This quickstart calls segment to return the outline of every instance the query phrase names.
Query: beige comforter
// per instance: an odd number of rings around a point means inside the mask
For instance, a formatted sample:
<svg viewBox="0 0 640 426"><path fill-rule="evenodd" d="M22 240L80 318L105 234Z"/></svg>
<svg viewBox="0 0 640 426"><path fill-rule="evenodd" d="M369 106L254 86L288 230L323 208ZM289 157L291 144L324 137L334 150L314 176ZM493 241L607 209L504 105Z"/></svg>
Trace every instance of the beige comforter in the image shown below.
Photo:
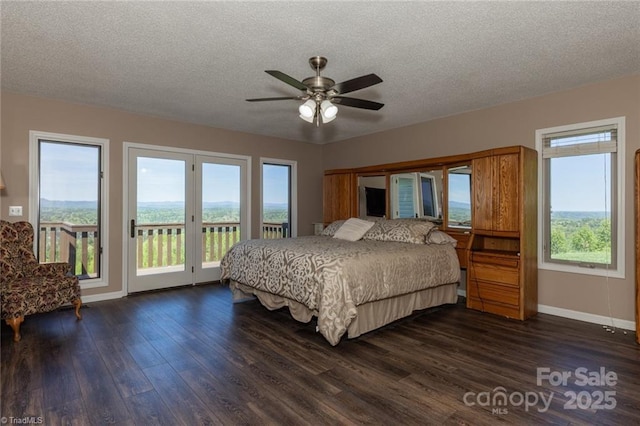
<svg viewBox="0 0 640 426"><path fill-rule="evenodd" d="M448 244L435 245L372 241L360 241L352 242L324 236L305 237L271 240L250 240L240 242L233 246L221 261L222 280L229 279L257 289L294 300L317 312L318 331L333 345L337 344L356 314L356 306L369 302L448 283L458 282L460 278L460 268L454 247Z"/></svg>

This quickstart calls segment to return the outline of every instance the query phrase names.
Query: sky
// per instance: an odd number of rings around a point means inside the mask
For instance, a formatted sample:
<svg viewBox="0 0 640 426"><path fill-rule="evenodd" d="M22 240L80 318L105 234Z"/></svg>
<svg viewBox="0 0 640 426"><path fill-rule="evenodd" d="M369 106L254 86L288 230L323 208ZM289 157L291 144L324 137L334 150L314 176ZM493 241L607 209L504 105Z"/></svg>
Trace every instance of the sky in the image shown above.
<svg viewBox="0 0 640 426"><path fill-rule="evenodd" d="M138 202L155 202L159 201L174 202L185 202L185 176L186 162L182 160L163 159L159 158L138 157L137 166L137 192Z"/></svg>
<svg viewBox="0 0 640 426"><path fill-rule="evenodd" d="M606 187L611 184L605 181L605 176L609 175L609 167L610 158L609 154L599 154L587 156L555 158L551 160L551 179L553 186L551 193L551 211L610 211L610 192Z"/></svg>
<svg viewBox="0 0 640 426"><path fill-rule="evenodd" d="M41 143L41 168L40 197L52 200L83 201L93 201L97 199L98 164L99 148L94 146L47 143ZM604 200L609 196L604 176L608 173L608 164L603 155L580 156L578 164L575 157L553 158L551 171L554 190L551 195L552 211L597 211L610 210L609 202ZM171 160L141 157L139 161L139 189L139 202L161 201L184 201L184 162L180 160ZM206 183L202 199L207 202L222 201L239 202L239 178L240 170L238 166L205 164L203 173ZM264 165L264 203L286 203L288 199L287 186L287 167ZM466 192L452 186L450 196L453 201L468 202Z"/></svg>
<svg viewBox="0 0 640 426"><path fill-rule="evenodd" d="M184 173L185 165L184 161L139 157L138 162L138 198L140 202L167 201L184 201ZM240 202L240 167L236 165L205 163L202 172L203 180L206 184L202 186L204 202ZM265 203L288 203L288 168L282 166L264 165L263 195Z"/></svg>
<svg viewBox="0 0 640 426"><path fill-rule="evenodd" d="M449 188L448 197L450 201L462 203L469 204L471 203L470 198L470 182L469 175L457 174L451 174L448 176Z"/></svg>
<svg viewBox="0 0 640 426"><path fill-rule="evenodd" d="M78 201L97 201L98 192L99 148L95 146L75 145L44 142L40 146L41 165L40 170L40 197L51 200Z"/></svg>
<svg viewBox="0 0 640 426"><path fill-rule="evenodd" d="M77 201L96 201L98 194L98 170L99 148L94 146L53 143L41 143L40 196L52 200ZM140 202L168 201L173 202L184 202L185 174L185 162L180 160L138 157L138 197ZM240 166L206 163L203 166L203 179L207 184L203 186L203 202L218 202L223 201L240 202ZM288 167L265 165L264 174L264 203L288 203Z"/></svg>
<svg viewBox="0 0 640 426"><path fill-rule="evenodd" d="M263 203L277 203L279 204L288 203L289 199L288 183L289 177L289 167L287 166L264 164L263 169Z"/></svg>
<svg viewBox="0 0 640 426"><path fill-rule="evenodd" d="M165 159L142 157L138 157L138 202L185 202L185 175L186 163L182 160ZM227 165L204 163L202 173L203 180L208 183L203 186L202 198L204 202L214 202L218 201L239 202L240 198L240 167L235 165Z"/></svg>

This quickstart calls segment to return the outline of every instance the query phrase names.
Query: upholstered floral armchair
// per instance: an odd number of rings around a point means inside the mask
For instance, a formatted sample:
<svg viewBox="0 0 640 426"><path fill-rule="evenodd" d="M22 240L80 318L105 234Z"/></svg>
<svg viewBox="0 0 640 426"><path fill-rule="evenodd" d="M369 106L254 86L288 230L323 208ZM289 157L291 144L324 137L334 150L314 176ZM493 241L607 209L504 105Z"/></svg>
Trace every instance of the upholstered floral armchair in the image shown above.
<svg viewBox="0 0 640 426"><path fill-rule="evenodd" d="M20 222L12 223L2 220L0 224L0 274L1 296L1 317L14 330L14 342L21 340L20 327L26 315L52 311L67 303L72 303L75 307L76 318L81 319L80 309L81 305L80 290L78 278L70 274L70 265L66 263L50 263L40 264L35 257L33 251L34 232L30 222Z"/></svg>

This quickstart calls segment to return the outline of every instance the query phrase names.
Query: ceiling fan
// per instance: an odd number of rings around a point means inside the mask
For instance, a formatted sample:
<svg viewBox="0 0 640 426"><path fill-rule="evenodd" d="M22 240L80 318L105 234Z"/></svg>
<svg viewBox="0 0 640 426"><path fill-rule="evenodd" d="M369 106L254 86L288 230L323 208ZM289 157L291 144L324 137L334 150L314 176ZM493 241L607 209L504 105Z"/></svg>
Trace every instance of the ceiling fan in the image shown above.
<svg viewBox="0 0 640 426"><path fill-rule="evenodd" d="M323 123L327 123L335 119L338 110L335 104L351 107L372 110L379 110L384 104L372 101L347 97L341 95L369 87L382 82L381 78L372 73L336 84L334 80L320 75L327 63L327 58L319 56L309 58L309 63L312 69L316 71L316 75L299 81L288 75L276 70L266 70L265 72L289 85L300 90L304 93L298 96L245 99L250 102L286 100L301 100L305 101L299 108L300 118L311 123L316 122L319 127L321 118Z"/></svg>

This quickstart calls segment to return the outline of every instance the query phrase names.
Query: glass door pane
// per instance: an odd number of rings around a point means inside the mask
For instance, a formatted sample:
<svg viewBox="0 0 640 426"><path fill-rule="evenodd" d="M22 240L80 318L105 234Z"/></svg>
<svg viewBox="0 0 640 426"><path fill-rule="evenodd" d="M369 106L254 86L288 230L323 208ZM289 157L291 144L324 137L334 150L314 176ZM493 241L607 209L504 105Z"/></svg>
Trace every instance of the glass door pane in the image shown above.
<svg viewBox="0 0 640 426"><path fill-rule="evenodd" d="M196 282L200 283L220 280L220 261L233 244L248 236L247 228L246 195L246 174L247 164L246 160L241 160L219 157L197 155L196 160L196 227L198 231L196 253Z"/></svg>
<svg viewBox="0 0 640 426"><path fill-rule="evenodd" d="M218 267L221 259L231 246L240 240L240 166L210 163L202 163L202 203L201 207L202 223L201 247L203 255L202 268Z"/></svg>
<svg viewBox="0 0 640 426"><path fill-rule="evenodd" d="M261 238L270 239L291 237L291 166L287 165L264 163L262 169L262 227Z"/></svg>
<svg viewBox="0 0 640 426"><path fill-rule="evenodd" d="M82 279L100 278L100 213L101 205L100 180L101 148L97 146L65 142L39 140L39 212L37 232L38 256L40 262L68 262L72 268L72 273Z"/></svg>
<svg viewBox="0 0 640 426"><path fill-rule="evenodd" d="M129 291L139 291L163 288L193 283L189 242L192 227L190 203L192 199L188 190L191 173L192 155L137 150L133 150L130 165L130 222Z"/></svg>

